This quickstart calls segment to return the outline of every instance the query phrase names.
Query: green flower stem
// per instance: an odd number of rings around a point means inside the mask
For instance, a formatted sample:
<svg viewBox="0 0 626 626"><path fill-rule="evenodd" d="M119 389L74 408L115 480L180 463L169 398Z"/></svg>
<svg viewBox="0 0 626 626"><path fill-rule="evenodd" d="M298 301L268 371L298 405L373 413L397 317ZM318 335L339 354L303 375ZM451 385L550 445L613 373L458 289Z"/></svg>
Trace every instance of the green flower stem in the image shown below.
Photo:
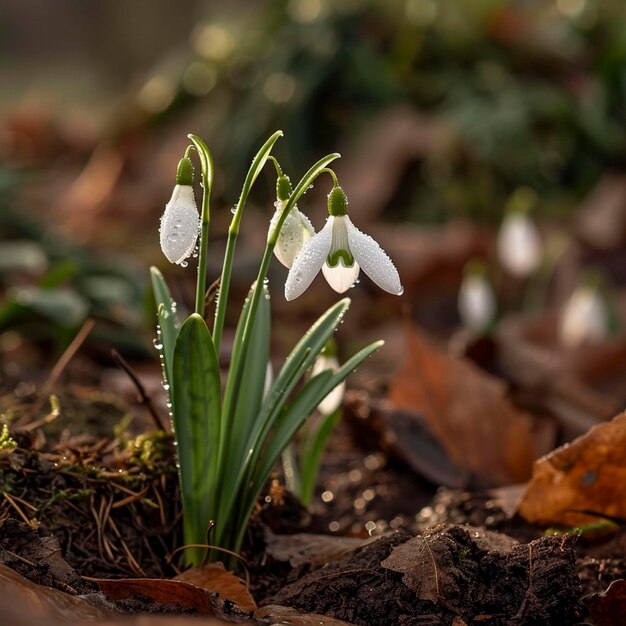
<svg viewBox="0 0 626 626"><path fill-rule="evenodd" d="M275 142L283 135L283 131L276 131L264 144L255 157L248 172L229 228L228 237L217 300L213 332L214 344L219 356L221 339L224 325L236 243L239 232L243 211L253 184L264 165Z"/></svg>
<svg viewBox="0 0 626 626"><path fill-rule="evenodd" d="M208 237L210 218L210 196L212 188L214 173L213 159L211 153L206 145L200 138L190 133L188 137L194 145L198 153L201 164L201 179L203 191L203 195L201 215L201 232L200 236L198 270L196 290L195 312L204 318L205 306L206 276L206 271L208 248Z"/></svg>
<svg viewBox="0 0 626 626"><path fill-rule="evenodd" d="M324 168L321 172L328 173L332 178L334 183L334 187L339 187L339 184L338 179L335 173L332 169L328 168Z"/></svg>

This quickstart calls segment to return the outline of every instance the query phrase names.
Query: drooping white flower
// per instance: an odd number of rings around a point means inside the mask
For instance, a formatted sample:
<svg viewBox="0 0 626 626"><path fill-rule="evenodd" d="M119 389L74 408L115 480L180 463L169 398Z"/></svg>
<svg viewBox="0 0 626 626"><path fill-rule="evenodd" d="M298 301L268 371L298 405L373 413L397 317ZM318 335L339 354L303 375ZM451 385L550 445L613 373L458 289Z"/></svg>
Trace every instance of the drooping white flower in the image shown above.
<svg viewBox="0 0 626 626"><path fill-rule="evenodd" d="M294 260L306 242L316 233L309 219L295 207L289 212L284 222L279 233L274 251L275 255L282 264L288 268L291 268ZM270 229L274 228L281 215L287 200L277 200L275 204L276 210L270 224Z"/></svg>
<svg viewBox="0 0 626 626"><path fill-rule="evenodd" d="M329 415L336 411L341 406L345 392L345 382L342 382L331 391L320 403L317 408L324 415ZM336 356L322 352L315 361L311 371L311 377L315 376L326 370L336 372L339 368L339 362Z"/></svg>
<svg viewBox="0 0 626 626"><path fill-rule="evenodd" d="M160 235L160 244L163 252L170 262L178 264L184 264L186 259L192 254L196 244L199 228L199 216L192 185L193 179L193 169L190 161L186 156L179 164L174 190L161 218L159 231Z"/></svg>
<svg viewBox="0 0 626 626"><path fill-rule="evenodd" d="M607 337L609 330L609 314L605 300L597 287L589 284L583 284L576 288L567 301L560 316L559 333L562 344L568 348L574 348L587 343L592 343L601 341Z"/></svg>
<svg viewBox="0 0 626 626"><path fill-rule="evenodd" d="M493 322L496 314L496 299L492 288L485 274L484 268L472 264L466 272L458 296L458 308L461 319L465 328L479 332L485 331Z"/></svg>
<svg viewBox="0 0 626 626"><path fill-rule="evenodd" d="M396 268L391 260L376 241L356 228L346 214L347 200L341 187L334 187L328 197L328 206L329 216L323 229L306 242L295 259L288 275L285 287L285 296L287 300L293 300L302 294L308 287L321 269L330 286L339 293L343 293L355 283L361 269L382 289L395 295L401 295L404 291Z"/></svg>
<svg viewBox="0 0 626 626"><path fill-rule="evenodd" d="M540 236L533 221L524 211L511 211L505 217L500 228L497 240L497 251L500 262L507 271L520 278L526 278L538 268L542 259L542 244Z"/></svg>

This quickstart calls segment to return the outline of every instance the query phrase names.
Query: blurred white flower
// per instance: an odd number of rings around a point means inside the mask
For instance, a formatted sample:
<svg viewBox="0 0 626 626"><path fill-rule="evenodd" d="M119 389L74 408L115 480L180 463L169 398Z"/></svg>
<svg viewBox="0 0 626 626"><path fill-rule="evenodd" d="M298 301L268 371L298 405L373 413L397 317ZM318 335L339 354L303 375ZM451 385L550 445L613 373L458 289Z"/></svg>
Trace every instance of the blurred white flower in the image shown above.
<svg viewBox="0 0 626 626"><path fill-rule="evenodd" d="M566 303L560 316L559 333L562 344L568 348L574 348L587 343L592 343L601 341L607 337L609 329L609 316L606 303L598 288L592 285L583 284L576 288Z"/></svg>
<svg viewBox="0 0 626 626"><path fill-rule="evenodd" d="M345 382L342 382L329 393L320 403L317 408L324 415L329 415L337 410L341 406L345 392ZM339 368L339 363L337 357L332 355L327 355L320 353L313 365L311 372L311 377L315 376L326 370L336 372Z"/></svg>
<svg viewBox="0 0 626 626"><path fill-rule="evenodd" d="M347 200L341 187L334 187L328 197L329 216L323 229L315 235L304 245L294 261L285 283L285 296L287 300L293 300L302 294L309 286L321 269L330 286L339 293L343 293L355 283L361 269L382 289L395 295L401 295L404 291L397 270L389 257L375 240L357 229L346 214Z"/></svg>
<svg viewBox="0 0 626 626"><path fill-rule="evenodd" d="M483 272L474 272L470 271L465 274L458 296L458 308L460 317L465 328L475 331L481 332L487 329L494 320L496 312L496 300L492 287Z"/></svg>
<svg viewBox="0 0 626 626"><path fill-rule="evenodd" d="M497 240L497 247L498 257L503 267L510 273L520 278L526 278L538 268L542 259L542 244L540 236L533 221L525 212L517 211L511 211L505 217L500 228Z"/></svg>
<svg viewBox="0 0 626 626"><path fill-rule="evenodd" d="M274 251L275 255L282 264L288 268L292 267L294 260L306 242L316 233L309 219L295 207L289 213L279 233ZM277 200L275 203L276 210L270 224L270 231L274 228L281 215L287 200Z"/></svg>

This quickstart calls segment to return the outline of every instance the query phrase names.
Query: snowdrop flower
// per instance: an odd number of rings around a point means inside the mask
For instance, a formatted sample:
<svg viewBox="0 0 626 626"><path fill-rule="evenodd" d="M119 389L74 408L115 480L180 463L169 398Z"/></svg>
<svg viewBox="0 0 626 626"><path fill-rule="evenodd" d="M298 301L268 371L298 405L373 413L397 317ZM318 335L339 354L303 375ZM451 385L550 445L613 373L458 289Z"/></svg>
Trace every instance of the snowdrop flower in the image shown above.
<svg viewBox="0 0 626 626"><path fill-rule="evenodd" d="M176 178L176 183L170 200L167 204L161 219L159 231L160 235L160 244L163 252L170 262L186 266L186 260L192 253L195 247L198 234L199 217L192 185L193 181L193 167L189 158L185 157L179 163Z"/></svg>
<svg viewBox="0 0 626 626"><path fill-rule="evenodd" d="M606 338L609 332L609 313L605 299L602 294L597 275L586 280L574 290L564 307L561 314L559 326L559 333L562 344L568 348L574 348L587 343L599 342Z"/></svg>
<svg viewBox="0 0 626 626"><path fill-rule="evenodd" d="M339 368L339 363L336 352L336 347L331 338L319 355L315 361L311 371L311 378L326 370L330 370L335 373ZM317 408L323 415L330 415L340 408L345 392L345 382L342 382L329 393L320 403Z"/></svg>
<svg viewBox="0 0 626 626"><path fill-rule="evenodd" d="M311 239L315 232L310 220L294 206L286 218L278 235L274 253L278 260L287 268L291 268L296 257L305 243ZM277 180L277 200L275 204L276 210L270 224L270 232L274 229L281 215L285 205L292 191L291 184L288 177L280 175Z"/></svg>
<svg viewBox="0 0 626 626"><path fill-rule="evenodd" d="M540 236L534 223L525 211L514 210L509 212L503 220L497 239L497 245L498 257L503 267L514 276L521 278L526 278L537 269L542 259L542 246Z"/></svg>
<svg viewBox="0 0 626 626"><path fill-rule="evenodd" d="M352 223L346 212L347 208L347 199L341 187L335 186L328 196L328 208L329 216L323 229L306 242L295 259L288 275L285 286L285 296L287 300L293 300L299 296L307 289L321 269L330 286L339 293L343 293L355 283L361 269L383 290L396 295L401 295L404 291L397 271L391 260L374 239L358 230Z"/></svg>
<svg viewBox="0 0 626 626"><path fill-rule="evenodd" d="M496 312L496 299L492 288L486 276L486 270L482 263L475 261L468 263L458 297L458 308L461 319L465 328L479 332L485 331L493 323Z"/></svg>

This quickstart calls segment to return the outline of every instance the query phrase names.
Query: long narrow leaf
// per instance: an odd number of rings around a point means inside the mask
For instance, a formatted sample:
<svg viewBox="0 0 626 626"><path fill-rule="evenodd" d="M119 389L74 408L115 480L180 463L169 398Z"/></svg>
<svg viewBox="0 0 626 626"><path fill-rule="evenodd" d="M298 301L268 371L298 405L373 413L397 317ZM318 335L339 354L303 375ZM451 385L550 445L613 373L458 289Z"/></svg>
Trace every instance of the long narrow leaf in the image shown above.
<svg viewBox="0 0 626 626"><path fill-rule="evenodd" d="M277 421L271 434L271 438L266 447L255 480L255 488L261 489L271 470L284 448L304 422L322 400L354 370L364 360L383 345L384 341L377 341L365 347L343 364L334 374L329 370L324 371L307 382L291 404L286 408Z"/></svg>
<svg viewBox="0 0 626 626"><path fill-rule="evenodd" d="M224 395L223 416L232 415L231 422L223 425L220 466L225 467L221 488L229 494L237 487L236 478L243 463L248 435L259 416L262 404L269 358L270 320L270 304L269 293L265 285L257 286L255 282L244 304L237 328L233 345L230 371L227 381ZM242 341L253 292L259 287L263 292L249 339L249 344L244 352ZM235 373L245 352L246 356L241 378L237 384Z"/></svg>
<svg viewBox="0 0 626 626"><path fill-rule="evenodd" d="M173 424L176 439L184 517L185 543L205 544L209 522L215 515L215 499L217 483L217 458L220 430L220 409L221 405L220 374L215 348L208 329L202 317L193 313L181 327L174 350L173 369ZM203 551L189 550L186 554L189 560L195 564L202 561Z"/></svg>
<svg viewBox="0 0 626 626"><path fill-rule="evenodd" d="M299 494L300 499L305 506L309 506L311 502L322 455L329 437L331 433L341 418L341 410L340 408L331 413L322 416L314 433L311 433L309 439L302 442L300 449L299 459L300 461L299 465L300 469Z"/></svg>
<svg viewBox="0 0 626 626"><path fill-rule="evenodd" d="M309 329L296 345L287 358L262 405L260 414L256 418L247 436L245 449L247 453L238 468L232 483L236 487L224 492L220 504L220 519L229 519L236 500L241 500L243 495L238 489L251 481L253 472L262 451L262 445L276 418L280 413L284 403L315 359L339 324L350 304L350 300L346 298L340 301L327 310ZM218 530L215 536L218 540L220 535Z"/></svg>
<svg viewBox="0 0 626 626"><path fill-rule="evenodd" d="M176 305L171 295L165 279L159 270L154 266L150 268L151 279L157 311L158 325L161 334L158 340L161 346L160 354L162 358L162 367L165 380L171 387L172 383L172 369L174 348L180 325L176 313Z"/></svg>
<svg viewBox="0 0 626 626"><path fill-rule="evenodd" d="M344 298L327 310L309 329L296 345L287 358L271 388L263 404L260 421L249 440L249 447L257 447L259 436L268 431L272 424L267 422L280 408L303 375L311 366L326 343L341 321L350 305L350 299Z"/></svg>
<svg viewBox="0 0 626 626"><path fill-rule="evenodd" d="M365 347L347 361L334 374L329 370L324 371L307 382L291 404L284 409L276 423L270 439L264 449L263 456L258 465L254 470L251 487L246 493L246 500L244 506L240 507L239 524L244 525L271 471L283 450L307 418L326 395L338 385L369 356L383 345L385 341L377 341ZM243 530L238 537L234 547L238 548L243 536Z"/></svg>

